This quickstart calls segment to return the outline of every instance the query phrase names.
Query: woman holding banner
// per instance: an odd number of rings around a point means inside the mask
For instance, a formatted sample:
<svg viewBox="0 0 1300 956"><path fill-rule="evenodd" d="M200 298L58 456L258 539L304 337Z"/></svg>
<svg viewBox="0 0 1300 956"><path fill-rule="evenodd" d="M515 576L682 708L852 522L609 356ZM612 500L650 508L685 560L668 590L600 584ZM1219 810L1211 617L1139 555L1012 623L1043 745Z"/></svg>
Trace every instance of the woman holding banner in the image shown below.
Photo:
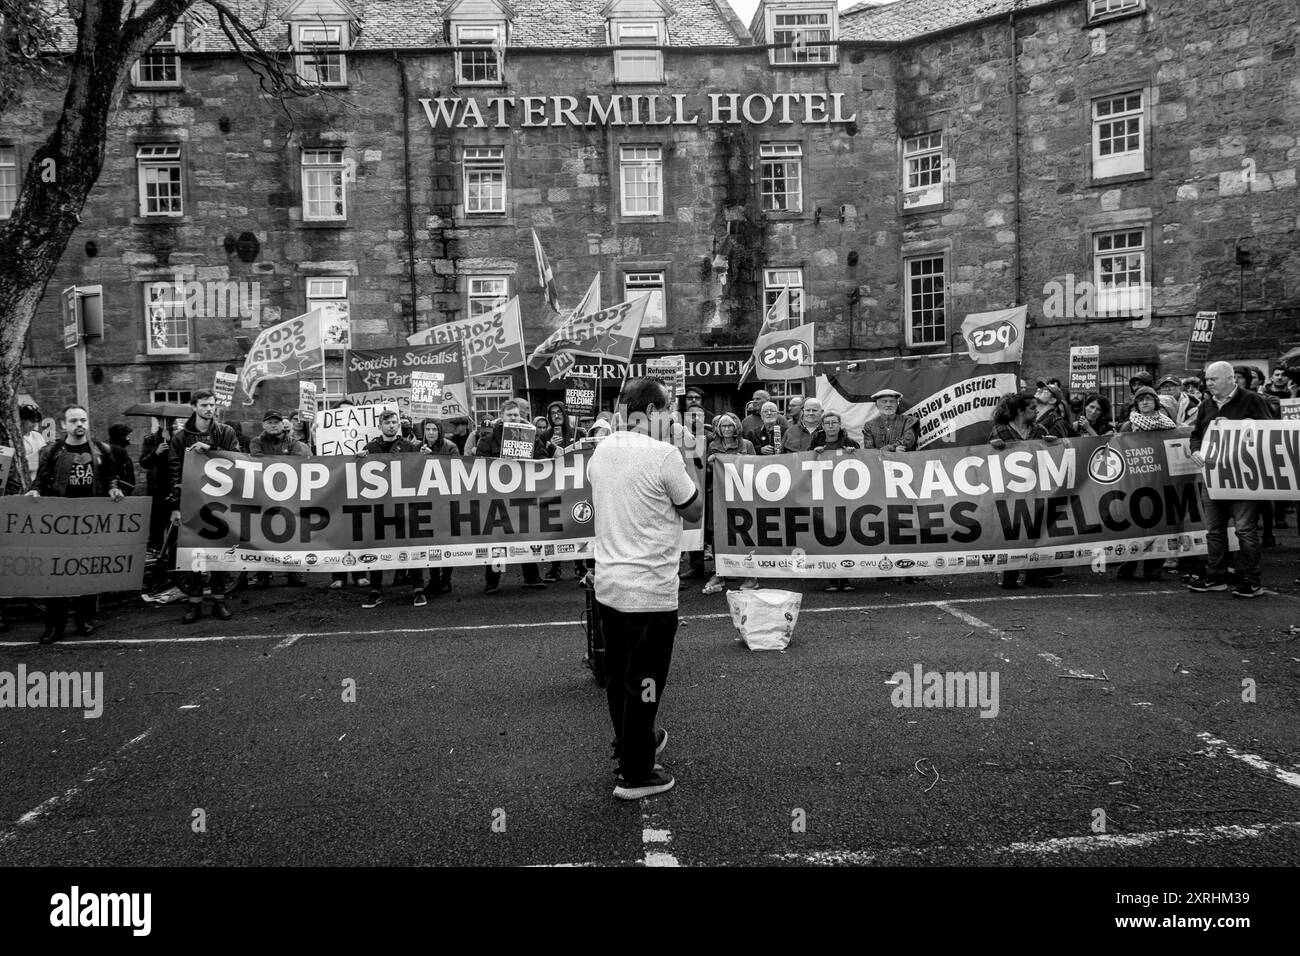
<svg viewBox="0 0 1300 956"><path fill-rule="evenodd" d="M704 518L704 536L706 544L713 545L713 510L711 505L713 492L712 463L717 455L733 455L752 456L757 453L752 442L741 436L741 423L732 413L724 413L717 418L715 433L707 448L705 468L706 506ZM734 583L735 579L723 578L715 573L704 586L702 593L707 595L721 592L729 584ZM753 578L743 584L743 588L757 587L757 583Z"/></svg>
<svg viewBox="0 0 1300 956"><path fill-rule="evenodd" d="M1010 393L1005 395L995 411L992 430L989 442L995 450L1003 450L1009 444L1033 440L1052 442L1057 440L1056 436L1048 434L1037 419L1038 405L1037 398L1023 393ZM1033 569L1025 572L1025 584L1033 587L1048 588L1054 587L1044 569ZM1019 571L1007 571L1002 574L1001 587L1008 590L1020 589Z"/></svg>
<svg viewBox="0 0 1300 956"><path fill-rule="evenodd" d="M1100 437L1113 434L1115 430L1112 419L1112 411L1109 399L1099 394L1093 393L1085 397L1082 414L1075 422L1075 428L1080 436Z"/></svg>

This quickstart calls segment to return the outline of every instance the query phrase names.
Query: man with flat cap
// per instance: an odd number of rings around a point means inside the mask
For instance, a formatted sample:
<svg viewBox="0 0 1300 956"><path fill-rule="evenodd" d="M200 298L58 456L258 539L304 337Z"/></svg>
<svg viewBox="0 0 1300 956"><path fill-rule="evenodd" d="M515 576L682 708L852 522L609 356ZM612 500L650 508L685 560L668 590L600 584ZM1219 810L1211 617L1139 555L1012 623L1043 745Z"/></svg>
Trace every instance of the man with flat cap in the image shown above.
<svg viewBox="0 0 1300 956"><path fill-rule="evenodd" d="M888 452L908 452L916 450L919 438L919 421L912 416L898 413L902 393L894 389L884 388L870 396L876 404L878 414L866 422L863 429L863 448L872 448Z"/></svg>
<svg viewBox="0 0 1300 956"><path fill-rule="evenodd" d="M311 456L310 448L303 442L294 438L283 417L278 411L268 410L263 417L261 434L253 438L250 443L251 457L281 456L306 458ZM271 572L263 571L253 574L253 583L262 588L271 587ZM293 587L304 587L306 583L302 572L287 572L288 584Z"/></svg>

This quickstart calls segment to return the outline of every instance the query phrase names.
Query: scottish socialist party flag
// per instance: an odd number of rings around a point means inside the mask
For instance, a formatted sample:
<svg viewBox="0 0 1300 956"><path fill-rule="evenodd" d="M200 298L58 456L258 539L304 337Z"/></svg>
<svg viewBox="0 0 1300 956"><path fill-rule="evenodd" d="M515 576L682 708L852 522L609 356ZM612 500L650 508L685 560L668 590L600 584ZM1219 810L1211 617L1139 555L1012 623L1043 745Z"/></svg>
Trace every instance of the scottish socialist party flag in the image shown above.
<svg viewBox="0 0 1300 956"><path fill-rule="evenodd" d="M260 382L267 379L297 377L303 372L324 367L324 357L322 331L323 312L317 309L260 331L250 350L240 374L240 384L247 398L245 405L253 405L253 392Z"/></svg>
<svg viewBox="0 0 1300 956"><path fill-rule="evenodd" d="M629 364L649 302L649 295L642 296L587 315L571 313L560 327L538 346L528 361L533 368L540 368L555 357L565 353L609 359Z"/></svg>

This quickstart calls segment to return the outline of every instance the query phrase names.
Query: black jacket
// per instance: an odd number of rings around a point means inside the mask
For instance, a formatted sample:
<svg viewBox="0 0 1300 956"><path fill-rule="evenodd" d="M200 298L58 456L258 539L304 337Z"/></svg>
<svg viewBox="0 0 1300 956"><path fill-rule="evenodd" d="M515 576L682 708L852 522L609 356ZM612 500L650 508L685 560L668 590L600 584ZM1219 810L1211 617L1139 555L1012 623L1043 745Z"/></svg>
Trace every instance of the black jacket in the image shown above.
<svg viewBox="0 0 1300 956"><path fill-rule="evenodd" d="M1272 418L1268 405L1257 393L1238 387L1221 408L1213 397L1207 394L1201 401L1191 436L1191 450L1195 452L1200 450L1205 433L1211 423L1216 419L1222 418L1230 421L1251 420L1265 421Z"/></svg>
<svg viewBox="0 0 1300 956"><path fill-rule="evenodd" d="M183 426L175 430L169 444L171 485L167 501L175 508L180 502L184 459L187 450L196 443L205 442L213 449L227 451L240 451L234 430L229 426L214 420L206 433L197 431L195 427L195 416L191 415L186 421Z"/></svg>
<svg viewBox="0 0 1300 956"><path fill-rule="evenodd" d="M67 487L68 467L64 459L67 446L62 439L46 446L41 451L36 479L34 486L43 497L65 497ZM127 494L132 487L120 480L116 457L110 445L94 440L89 442L94 474L94 496L105 497L111 489L118 488Z"/></svg>
<svg viewBox="0 0 1300 956"><path fill-rule="evenodd" d="M413 442L399 434L390 441L385 440L381 434L367 443L365 450L369 454L417 453L420 447L419 443Z"/></svg>

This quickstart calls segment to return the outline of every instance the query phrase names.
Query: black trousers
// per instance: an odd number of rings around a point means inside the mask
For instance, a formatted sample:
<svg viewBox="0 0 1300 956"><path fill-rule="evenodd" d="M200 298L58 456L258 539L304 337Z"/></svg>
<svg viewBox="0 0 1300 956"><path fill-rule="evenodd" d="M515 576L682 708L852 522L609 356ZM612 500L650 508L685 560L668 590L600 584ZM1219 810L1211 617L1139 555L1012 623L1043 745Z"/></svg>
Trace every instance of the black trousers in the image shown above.
<svg viewBox="0 0 1300 956"><path fill-rule="evenodd" d="M420 568L413 569L411 573L413 577L412 584L427 595L435 594L440 588L450 586L453 570L453 566L441 566L427 569L427 583L423 583L425 579L426 569Z"/></svg>
<svg viewBox="0 0 1300 956"><path fill-rule="evenodd" d="M678 611L643 612L633 613L621 611L596 602L605 641L605 660L608 673L607 698L619 756L619 770L626 782L635 783L648 779L653 774L655 742L654 731L656 717L666 683L678 621Z"/></svg>
<svg viewBox="0 0 1300 956"><path fill-rule="evenodd" d="M525 563L520 565L525 583L534 583L541 581L541 563ZM486 565L485 570L485 580L488 587L499 587L502 572L494 569L491 565Z"/></svg>
<svg viewBox="0 0 1300 956"><path fill-rule="evenodd" d="M92 620L96 607L97 595L92 594L73 597L51 598L45 602L45 627L53 629L65 628L69 609L71 609L75 623L80 626Z"/></svg>
<svg viewBox="0 0 1300 956"><path fill-rule="evenodd" d="M203 577L201 572L181 572L178 576L180 580L180 587L187 595L192 603L201 603L203 596ZM213 601L225 601L231 587L231 572L223 571L211 571L209 585Z"/></svg>

